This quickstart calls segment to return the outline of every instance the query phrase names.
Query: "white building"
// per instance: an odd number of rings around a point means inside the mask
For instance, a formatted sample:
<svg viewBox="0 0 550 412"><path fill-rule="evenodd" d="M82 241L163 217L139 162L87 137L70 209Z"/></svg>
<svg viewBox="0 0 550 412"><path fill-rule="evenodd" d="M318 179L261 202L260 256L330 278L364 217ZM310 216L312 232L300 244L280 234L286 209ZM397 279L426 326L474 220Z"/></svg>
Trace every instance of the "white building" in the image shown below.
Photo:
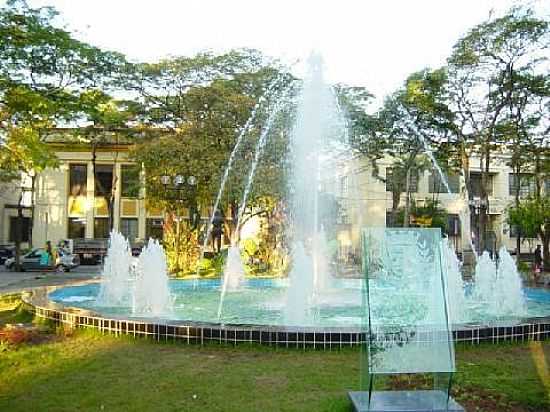
<svg viewBox="0 0 550 412"><path fill-rule="evenodd" d="M147 208L147 203L138 189L139 172L127 156L132 144L107 135L103 145L98 145L95 151L96 179L93 172L93 152L90 144L72 140L68 142L64 131L50 135L47 140L59 158L60 168L47 170L36 177L35 191L31 202L31 192L26 189L23 203L25 207L22 239L27 242L31 210L30 206L34 204L34 224L32 230L32 244L40 247L48 240L56 244L59 240L73 238L108 238L110 216L112 216L114 228L120 231L132 241L162 236L163 211ZM341 166L341 175L336 177L335 188L343 210L338 227L338 241L341 255L359 249L359 228L363 226L386 226L392 205L392 193L381 179L373 177L370 168L363 162L354 159ZM448 214L450 236L458 252L471 249L467 233L472 233L474 240L478 235L475 223L477 219L468 219L469 208L464 193L460 193L458 176L448 178L453 193L449 194L433 172L429 171L411 179L412 195L418 206L428 199L437 199ZM514 200L514 176L505 158L496 160L490 167L488 236L494 248L504 244L511 251L515 249L515 233L506 222L506 209ZM0 187L0 244L13 243L16 226L17 206L22 185L19 181ZM481 183L479 168L471 167L471 179L474 199L478 194ZM380 177L386 178L391 168L390 160L383 160L379 162ZM524 196L534 189L534 185L524 178L521 191ZM523 252L533 250L537 240L526 240L522 245ZM114 195L110 214L108 199ZM23 181L23 187L29 188L29 178ZM401 206L405 205L405 194L402 194ZM547 181L547 192L550 185Z"/></svg>

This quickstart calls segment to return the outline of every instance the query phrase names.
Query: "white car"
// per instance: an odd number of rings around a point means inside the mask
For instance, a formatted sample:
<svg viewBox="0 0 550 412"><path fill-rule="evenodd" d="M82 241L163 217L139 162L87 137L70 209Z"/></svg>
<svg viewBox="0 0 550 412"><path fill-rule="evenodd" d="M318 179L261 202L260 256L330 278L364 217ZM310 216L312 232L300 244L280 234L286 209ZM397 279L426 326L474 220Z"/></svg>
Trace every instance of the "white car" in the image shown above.
<svg viewBox="0 0 550 412"><path fill-rule="evenodd" d="M56 270L60 272L69 271L80 265L80 259L78 255L71 254L60 249L58 252L58 256L54 266L46 266L40 265L41 256L46 252L43 248L36 248L31 251L21 256L21 271L42 270ZM11 270L15 270L15 257L5 260L5 267Z"/></svg>

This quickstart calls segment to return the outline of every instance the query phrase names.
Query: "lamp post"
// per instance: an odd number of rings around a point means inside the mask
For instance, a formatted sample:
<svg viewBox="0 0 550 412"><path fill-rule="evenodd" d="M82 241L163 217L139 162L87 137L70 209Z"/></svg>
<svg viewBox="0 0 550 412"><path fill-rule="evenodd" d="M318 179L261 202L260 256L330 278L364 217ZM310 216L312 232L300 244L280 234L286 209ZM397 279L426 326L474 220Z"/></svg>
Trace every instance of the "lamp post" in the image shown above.
<svg viewBox="0 0 550 412"><path fill-rule="evenodd" d="M184 202L189 209L189 216L191 227L196 228L199 222L200 216L197 216L198 212L194 202L190 202L190 197L194 195L197 188L197 178L192 175L186 176L178 174L179 175L171 176L167 174L160 176L160 181L164 189L165 197L166 199Z"/></svg>

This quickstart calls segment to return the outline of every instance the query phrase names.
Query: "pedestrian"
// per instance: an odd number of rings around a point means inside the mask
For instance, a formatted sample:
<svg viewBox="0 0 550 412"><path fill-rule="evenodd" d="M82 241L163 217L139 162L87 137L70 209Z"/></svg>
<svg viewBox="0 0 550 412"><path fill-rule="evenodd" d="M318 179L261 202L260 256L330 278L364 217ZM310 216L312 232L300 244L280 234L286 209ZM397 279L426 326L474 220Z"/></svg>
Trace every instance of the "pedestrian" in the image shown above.
<svg viewBox="0 0 550 412"><path fill-rule="evenodd" d="M50 241L47 241L46 244L45 248L41 251L39 264L42 268L43 266L45 270L47 268L50 266L51 256L52 251L51 250L51 245Z"/></svg>
<svg viewBox="0 0 550 412"><path fill-rule="evenodd" d="M47 266L50 268L55 268L56 263L57 259L57 254L56 250L52 247L51 241L48 240L46 243Z"/></svg>

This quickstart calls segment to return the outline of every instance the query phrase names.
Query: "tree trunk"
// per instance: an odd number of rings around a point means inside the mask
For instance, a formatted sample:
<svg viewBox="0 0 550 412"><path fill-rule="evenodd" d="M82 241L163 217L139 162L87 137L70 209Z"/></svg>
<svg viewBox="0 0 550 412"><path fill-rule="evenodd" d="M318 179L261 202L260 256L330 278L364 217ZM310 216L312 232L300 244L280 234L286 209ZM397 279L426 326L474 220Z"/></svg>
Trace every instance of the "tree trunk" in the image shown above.
<svg viewBox="0 0 550 412"><path fill-rule="evenodd" d="M392 201L391 220L390 225L391 223L391 227L396 227L397 223L397 216L398 208L400 203L401 193L400 191L394 191L396 190L392 191Z"/></svg>
<svg viewBox="0 0 550 412"><path fill-rule="evenodd" d="M543 245L542 249L543 253L543 266L546 273L550 270L550 231L547 230L545 235L541 238Z"/></svg>
<svg viewBox="0 0 550 412"><path fill-rule="evenodd" d="M36 177L34 173L31 177L31 213L29 225L29 234L28 232L29 245L32 249L33 245L33 233L35 214L35 191Z"/></svg>
<svg viewBox="0 0 550 412"><path fill-rule="evenodd" d="M516 177L516 184L515 203L515 207L519 209L520 201L520 189L521 185L520 168L519 161L515 169ZM521 251L521 226L517 226L516 243L516 263L519 268L520 263Z"/></svg>
<svg viewBox="0 0 550 412"><path fill-rule="evenodd" d="M87 188L87 190L93 190L93 207L91 207L92 217L92 222L96 223L95 222L95 202L97 178L96 171L97 150L97 146L95 141L93 141L92 146L92 173L94 182L93 183L93 187L91 188ZM95 230L94 226L96 225L94 224L93 223L92 227L94 230L94 238L96 237Z"/></svg>
<svg viewBox="0 0 550 412"><path fill-rule="evenodd" d="M471 195L470 185L469 166L469 157L464 146L464 142L461 145L461 164L464 175L465 186L468 193L468 200L470 200L472 196Z"/></svg>
<svg viewBox="0 0 550 412"><path fill-rule="evenodd" d="M404 218L403 227L407 228L409 227L409 223L410 217L409 219L410 207L410 172L411 168L409 166L406 171L405 178L405 188L406 198L405 203Z"/></svg>
<svg viewBox="0 0 550 412"><path fill-rule="evenodd" d="M111 192L107 201L108 203L108 216L109 228L111 232L114 228L114 206L116 197L117 185L118 178L116 174L116 159L113 167L111 188Z"/></svg>
<svg viewBox="0 0 550 412"><path fill-rule="evenodd" d="M23 210L22 206L23 192L21 192L18 203L17 208L17 214L15 236L15 267L17 271L21 271L21 235L23 216Z"/></svg>
<svg viewBox="0 0 550 412"><path fill-rule="evenodd" d="M488 189L487 191L489 177L490 157L490 150L486 142L487 147L480 160L481 164L481 190L480 197L479 220L479 250L481 254L486 248L486 233L488 213Z"/></svg>
<svg viewBox="0 0 550 412"><path fill-rule="evenodd" d="M460 145L460 157L461 167L463 175L464 180L465 200L467 202L468 212L467 216L469 220L466 227L463 229L461 224L461 240L460 238L461 247L462 249L463 241L462 236L465 236L471 246L472 224L471 212L470 208L469 203L472 199L472 194L470 180L470 172L469 163L470 159L466 150L464 141L461 138ZM470 252L475 253L472 249ZM460 222L463 224L465 222ZM470 249L470 246L467 247Z"/></svg>

